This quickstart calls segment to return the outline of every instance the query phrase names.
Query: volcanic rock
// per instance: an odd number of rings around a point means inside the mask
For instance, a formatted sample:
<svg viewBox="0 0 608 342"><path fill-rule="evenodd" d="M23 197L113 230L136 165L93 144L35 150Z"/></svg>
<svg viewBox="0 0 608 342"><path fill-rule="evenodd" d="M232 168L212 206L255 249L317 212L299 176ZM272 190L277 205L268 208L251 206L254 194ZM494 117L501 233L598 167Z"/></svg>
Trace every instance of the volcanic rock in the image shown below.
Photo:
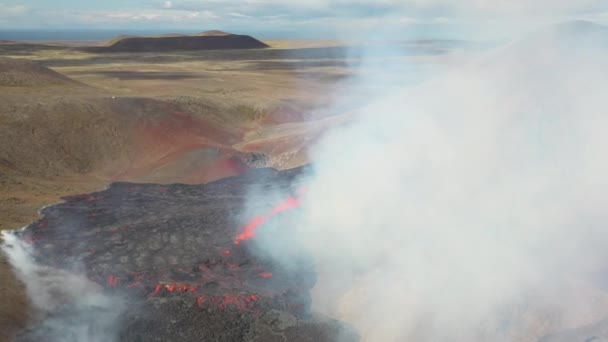
<svg viewBox="0 0 608 342"><path fill-rule="evenodd" d="M302 169L279 171L271 169L256 169L242 175L202 185L114 183L107 190L91 194L67 197L63 203L44 208L40 213L44 216L18 233L19 237L30 244L39 263L60 269L71 270L78 264L88 279L100 285L109 293L119 293L129 304L121 320L120 341L357 341L357 335L344 324L327 318L312 315L310 291L315 284L316 276L312 261L303 251L290 256L289 269L254 249L255 238L241 241L235 238L241 234L243 222L238 214L242 212L251 186L269 191L280 190L296 195L301 181ZM42 334L34 329L21 335L20 341L31 341ZM289 227L280 227L284 231L289 231Z"/></svg>

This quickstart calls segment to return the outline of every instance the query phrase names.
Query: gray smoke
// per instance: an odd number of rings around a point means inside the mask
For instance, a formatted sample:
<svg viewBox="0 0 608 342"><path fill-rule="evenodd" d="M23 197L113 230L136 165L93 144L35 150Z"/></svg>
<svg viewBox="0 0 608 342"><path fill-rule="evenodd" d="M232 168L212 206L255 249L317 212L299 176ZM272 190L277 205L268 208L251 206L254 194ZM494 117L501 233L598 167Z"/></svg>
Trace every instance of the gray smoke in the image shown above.
<svg viewBox="0 0 608 342"><path fill-rule="evenodd" d="M330 131L310 155L316 168L307 180L309 189L300 212L293 222L299 243L314 256L319 274L313 307L353 324L367 341L534 341L544 334L597 321L608 314L607 278L608 212L608 156L605 150L608 145L608 32L605 27L585 22L575 22L550 27L499 48L466 65L447 72L415 88L400 87L364 73L355 79L369 93L354 123ZM341 90L336 103L361 102L360 93ZM269 249L277 248L272 236L261 234L259 242ZM404 70L396 61L384 60L385 71ZM260 193L251 197L259 205ZM280 197L272 193L271 202Z"/></svg>
<svg viewBox="0 0 608 342"><path fill-rule="evenodd" d="M34 316L29 328L18 336L18 341L79 342L108 342L115 341L117 337L119 317L124 310L123 302L120 298L103 293L100 286L90 281L82 274L49 267L41 264L35 260L35 255L30 246L21 240L13 233L4 231L1 236L4 243L0 246L13 266L18 277L26 287L27 294L31 302Z"/></svg>

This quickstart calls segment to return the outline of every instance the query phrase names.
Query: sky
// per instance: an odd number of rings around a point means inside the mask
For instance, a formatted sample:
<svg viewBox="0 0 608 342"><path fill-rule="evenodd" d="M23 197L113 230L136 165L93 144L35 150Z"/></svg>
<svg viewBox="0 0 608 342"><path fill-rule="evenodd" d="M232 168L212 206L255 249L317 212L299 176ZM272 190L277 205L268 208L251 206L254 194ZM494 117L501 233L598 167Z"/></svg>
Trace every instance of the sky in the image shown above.
<svg viewBox="0 0 608 342"><path fill-rule="evenodd" d="M0 0L0 30L40 29L45 30L86 29L194 32L217 29L239 33L260 35L264 38L331 38L348 36L360 31L373 31L381 27L389 27L410 36L457 38L465 36L500 36L513 29L524 30L550 22L578 19L592 20L601 23L608 23L608 1L604 0L380 0L372 1L350 0L108 0Z"/></svg>

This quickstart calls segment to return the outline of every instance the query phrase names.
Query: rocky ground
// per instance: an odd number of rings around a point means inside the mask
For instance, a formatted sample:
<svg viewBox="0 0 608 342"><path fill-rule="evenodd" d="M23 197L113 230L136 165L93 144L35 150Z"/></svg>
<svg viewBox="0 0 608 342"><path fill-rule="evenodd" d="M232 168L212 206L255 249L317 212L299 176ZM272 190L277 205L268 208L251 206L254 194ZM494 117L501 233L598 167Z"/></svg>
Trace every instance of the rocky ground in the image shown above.
<svg viewBox="0 0 608 342"><path fill-rule="evenodd" d="M43 265L67 272L75 272L75 265L79 265L81 273L109 293L119 294L128 305L118 324L119 341L193 341L197 340L242 341L357 341L357 335L347 325L312 313L310 309L310 292L315 283L316 274L312 261L294 244L292 253L284 256L291 266L287 267L255 250L255 236L241 240L235 238L242 233L244 219L235 213L242 212L250 187L296 194L302 168L279 172L272 169L258 169L242 175L202 185L114 183L105 191L65 198L65 202L42 209L42 219L34 222L18 234L19 238L29 244L37 261ZM65 306L18 335L18 341L38 341L41 336L62 341L67 338L47 324L49 319L73 309L67 298ZM289 226L281 226L280 216L258 229L274 229L272 234L289 236ZM259 211L268 210L268 205L260 204Z"/></svg>

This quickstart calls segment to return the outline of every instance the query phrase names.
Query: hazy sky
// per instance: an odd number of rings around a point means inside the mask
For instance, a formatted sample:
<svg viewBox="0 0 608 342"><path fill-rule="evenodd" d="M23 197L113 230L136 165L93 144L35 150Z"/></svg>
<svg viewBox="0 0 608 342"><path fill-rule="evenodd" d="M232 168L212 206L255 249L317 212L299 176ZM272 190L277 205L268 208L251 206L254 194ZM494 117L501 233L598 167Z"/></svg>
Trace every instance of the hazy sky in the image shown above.
<svg viewBox="0 0 608 342"><path fill-rule="evenodd" d="M608 1L602 0L380 0L373 1L347 0L144 0L0 0L0 29L83 29L167 30L198 31L215 29L273 36L322 37L343 36L356 31L388 26L410 35L455 36L472 34L499 35L504 33L506 27L523 29L548 22L575 19L590 19L599 22L608 22Z"/></svg>

